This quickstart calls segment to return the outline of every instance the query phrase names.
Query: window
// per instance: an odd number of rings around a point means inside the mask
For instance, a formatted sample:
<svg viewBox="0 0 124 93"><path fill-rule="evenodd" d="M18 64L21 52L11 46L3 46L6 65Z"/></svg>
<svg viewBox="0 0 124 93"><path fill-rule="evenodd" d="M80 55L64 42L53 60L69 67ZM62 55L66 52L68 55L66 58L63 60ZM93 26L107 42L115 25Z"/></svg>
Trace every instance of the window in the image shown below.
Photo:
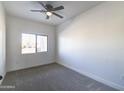
<svg viewBox="0 0 124 93"><path fill-rule="evenodd" d="M37 39L37 52L46 52L47 50L47 36L39 36L38 34Z"/></svg>
<svg viewBox="0 0 124 93"><path fill-rule="evenodd" d="M22 54L27 54L39 52L47 52L47 36L38 35L34 34L24 34L23 32L22 37Z"/></svg>
<svg viewBox="0 0 124 93"><path fill-rule="evenodd" d="M36 46L36 36L32 34L22 34L22 54L31 53L35 53L36 52L36 48L35 50Z"/></svg>

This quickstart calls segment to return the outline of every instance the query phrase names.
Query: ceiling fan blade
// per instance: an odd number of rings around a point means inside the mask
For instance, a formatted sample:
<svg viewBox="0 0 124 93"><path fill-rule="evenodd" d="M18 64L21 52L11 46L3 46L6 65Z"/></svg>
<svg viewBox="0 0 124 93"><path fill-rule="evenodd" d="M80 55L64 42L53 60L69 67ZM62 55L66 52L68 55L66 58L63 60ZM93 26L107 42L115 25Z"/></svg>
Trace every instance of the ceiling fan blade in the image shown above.
<svg viewBox="0 0 124 93"><path fill-rule="evenodd" d="M64 9L64 6L58 6L60 7L53 8L52 11L55 11Z"/></svg>
<svg viewBox="0 0 124 93"><path fill-rule="evenodd" d="M49 19L49 16L47 14L46 19Z"/></svg>
<svg viewBox="0 0 124 93"><path fill-rule="evenodd" d="M62 18L64 17L54 12L51 13L53 14L60 18Z"/></svg>
<svg viewBox="0 0 124 93"><path fill-rule="evenodd" d="M45 4L43 3L41 2L43 1L38 1L40 5L46 9L47 11L47 8Z"/></svg>
<svg viewBox="0 0 124 93"><path fill-rule="evenodd" d="M41 10L29 10L32 12L45 12L47 11Z"/></svg>

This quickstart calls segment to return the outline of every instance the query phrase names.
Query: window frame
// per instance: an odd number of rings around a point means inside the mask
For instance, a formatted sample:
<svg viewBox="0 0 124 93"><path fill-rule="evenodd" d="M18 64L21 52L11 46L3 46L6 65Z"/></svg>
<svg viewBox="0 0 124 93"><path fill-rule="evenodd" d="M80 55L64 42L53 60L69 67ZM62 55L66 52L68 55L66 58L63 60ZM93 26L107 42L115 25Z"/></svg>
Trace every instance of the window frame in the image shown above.
<svg viewBox="0 0 124 93"><path fill-rule="evenodd" d="M48 35L42 34L30 33L21 33L21 54L23 55L27 55L39 53L47 53L48 51ZM22 53L22 34L30 34L35 35L35 53ZM37 52L37 36L46 36L47 38L47 51L39 52Z"/></svg>
<svg viewBox="0 0 124 93"><path fill-rule="evenodd" d="M47 53L48 51L48 35L39 34L35 34L36 36L36 53ZM37 36L46 36L47 38L47 51L39 52L37 52Z"/></svg>
<svg viewBox="0 0 124 93"><path fill-rule="evenodd" d="M34 53L22 53L22 44L23 40L22 39L23 37L22 36L23 34L34 35L35 37L35 48L36 48L36 39L36 35L31 33L21 33L21 54L24 55L30 54L28 55L33 54L35 54L37 52L36 49Z"/></svg>

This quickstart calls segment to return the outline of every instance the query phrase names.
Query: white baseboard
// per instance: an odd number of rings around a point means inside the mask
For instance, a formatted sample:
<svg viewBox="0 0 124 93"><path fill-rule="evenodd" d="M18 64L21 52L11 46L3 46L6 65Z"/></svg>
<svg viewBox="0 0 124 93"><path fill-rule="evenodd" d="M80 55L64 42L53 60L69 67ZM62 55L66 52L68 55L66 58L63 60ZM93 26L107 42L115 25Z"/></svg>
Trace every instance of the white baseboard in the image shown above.
<svg viewBox="0 0 124 93"><path fill-rule="evenodd" d="M17 68L7 69L7 72L11 72L21 70L30 68L40 66L51 64L56 62L55 61L51 61L51 62L44 63L33 65L28 66L24 67Z"/></svg>
<svg viewBox="0 0 124 93"><path fill-rule="evenodd" d="M89 77L97 81L109 86L114 88L118 90L124 91L124 87L115 83L104 79L100 77L88 72L82 71L73 67L68 66L70 65L64 64L61 62L56 62L59 64L64 66L77 72L81 74Z"/></svg>

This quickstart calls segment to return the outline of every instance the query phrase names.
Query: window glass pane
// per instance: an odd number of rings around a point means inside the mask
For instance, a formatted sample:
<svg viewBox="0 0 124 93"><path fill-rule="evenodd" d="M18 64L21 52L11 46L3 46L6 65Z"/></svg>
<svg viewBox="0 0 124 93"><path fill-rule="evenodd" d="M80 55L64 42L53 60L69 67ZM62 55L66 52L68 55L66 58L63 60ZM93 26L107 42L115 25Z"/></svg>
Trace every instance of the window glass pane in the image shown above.
<svg viewBox="0 0 124 93"><path fill-rule="evenodd" d="M42 36L38 35L37 38L37 52L46 52L47 50L47 36Z"/></svg>
<svg viewBox="0 0 124 93"><path fill-rule="evenodd" d="M36 52L36 48L35 50L36 47L35 44L36 46L36 36L32 34L22 34L22 54L31 53L35 53Z"/></svg>

